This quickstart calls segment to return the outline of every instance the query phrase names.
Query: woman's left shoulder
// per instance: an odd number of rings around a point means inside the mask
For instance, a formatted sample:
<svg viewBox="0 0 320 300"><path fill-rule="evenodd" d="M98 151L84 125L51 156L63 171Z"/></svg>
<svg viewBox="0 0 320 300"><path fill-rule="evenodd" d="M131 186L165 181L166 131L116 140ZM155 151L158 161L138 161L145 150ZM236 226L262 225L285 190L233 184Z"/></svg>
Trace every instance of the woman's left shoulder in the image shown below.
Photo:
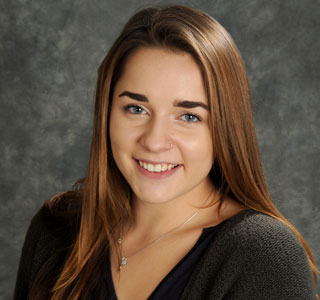
<svg viewBox="0 0 320 300"><path fill-rule="evenodd" d="M220 237L224 242L224 249L228 254L228 260L232 269L233 279L232 288L229 290L236 295L236 299L316 299L316 294L313 276L305 249L296 236L286 224L266 214L249 209L241 212L225 224L223 232Z"/></svg>
<svg viewBox="0 0 320 300"><path fill-rule="evenodd" d="M248 249L248 248L257 251L262 250L267 253L277 254L283 252L288 254L299 253L305 258L305 251L303 246L290 228L283 222L275 218L264 213L252 210L249 210L242 212L242 216L232 229L239 246Z"/></svg>
<svg viewBox="0 0 320 300"><path fill-rule="evenodd" d="M287 295L298 295L297 299L315 299L315 290L313 276L305 249L296 236L288 226L281 221L274 218L266 214L250 210L244 213L240 220L235 225L232 230L237 247L235 253L237 260L241 266L241 274L242 279L253 284L251 287L253 291L258 294L264 289L268 295L267 299L289 299Z"/></svg>
<svg viewBox="0 0 320 300"><path fill-rule="evenodd" d="M304 247L288 226L281 221L263 213L250 209L246 209L239 212L212 229L213 235L212 241L197 267L197 276L192 279L204 290L208 288L207 283L211 284L210 296L205 299L245 299L276 300L285 299L316 300L316 294L313 276ZM195 287L191 283L189 287Z"/></svg>

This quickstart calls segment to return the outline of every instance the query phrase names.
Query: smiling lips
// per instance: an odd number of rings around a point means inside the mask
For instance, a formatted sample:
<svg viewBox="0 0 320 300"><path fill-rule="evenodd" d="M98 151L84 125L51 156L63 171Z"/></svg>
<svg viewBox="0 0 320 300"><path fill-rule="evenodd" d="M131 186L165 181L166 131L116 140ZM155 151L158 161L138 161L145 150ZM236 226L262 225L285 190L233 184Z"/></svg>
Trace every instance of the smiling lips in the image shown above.
<svg viewBox="0 0 320 300"><path fill-rule="evenodd" d="M169 177L173 174L177 172L183 165L179 164L162 163L158 164L152 164L152 163L139 160L135 160L139 172L144 176L150 179L160 180Z"/></svg>
<svg viewBox="0 0 320 300"><path fill-rule="evenodd" d="M139 160L138 161L140 166L146 170L147 170L150 172L160 172L169 171L174 168L178 166L178 164L166 164L168 163L154 164L149 163Z"/></svg>

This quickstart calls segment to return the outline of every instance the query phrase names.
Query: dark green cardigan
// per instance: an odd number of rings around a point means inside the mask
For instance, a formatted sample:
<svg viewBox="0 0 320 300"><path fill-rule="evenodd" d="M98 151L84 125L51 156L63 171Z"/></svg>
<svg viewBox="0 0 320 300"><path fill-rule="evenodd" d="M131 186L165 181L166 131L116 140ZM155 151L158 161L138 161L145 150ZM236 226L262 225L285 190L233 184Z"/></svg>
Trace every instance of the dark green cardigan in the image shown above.
<svg viewBox="0 0 320 300"><path fill-rule="evenodd" d="M223 300L249 300L253 299L266 300L316 300L316 293L312 273L310 269L305 251L303 247L288 227L267 215L251 210L246 210L218 225L217 232L206 251L197 264L181 296L181 300L198 300L202 299ZM60 239L70 228L64 232L60 230L52 233L48 226L43 225L44 216L41 209L33 219L27 233L22 252L16 284L14 300L27 299L28 292L37 273L46 260L55 253L57 249L66 242Z"/></svg>

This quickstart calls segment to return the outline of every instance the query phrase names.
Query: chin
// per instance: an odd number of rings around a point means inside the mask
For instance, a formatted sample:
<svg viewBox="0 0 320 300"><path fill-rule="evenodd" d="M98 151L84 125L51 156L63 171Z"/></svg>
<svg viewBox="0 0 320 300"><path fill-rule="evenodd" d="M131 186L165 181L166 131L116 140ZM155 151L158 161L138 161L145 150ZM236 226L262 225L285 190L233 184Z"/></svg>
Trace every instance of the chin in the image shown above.
<svg viewBox="0 0 320 300"><path fill-rule="evenodd" d="M168 196L165 191L160 192L158 195L153 192L149 193L140 194L140 195L135 194L138 199L144 202L151 203L164 203L170 201L173 197Z"/></svg>

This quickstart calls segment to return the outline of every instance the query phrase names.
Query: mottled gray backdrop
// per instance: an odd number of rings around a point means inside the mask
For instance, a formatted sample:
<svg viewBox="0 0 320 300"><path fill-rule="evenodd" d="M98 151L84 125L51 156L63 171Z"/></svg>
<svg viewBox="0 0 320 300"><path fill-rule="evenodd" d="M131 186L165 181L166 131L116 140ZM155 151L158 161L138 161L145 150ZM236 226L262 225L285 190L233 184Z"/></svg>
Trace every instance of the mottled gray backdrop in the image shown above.
<svg viewBox="0 0 320 300"><path fill-rule="evenodd" d="M252 88L254 114L265 176L272 196L282 212L301 232L312 249L319 268L320 264L319 180L320 176L320 106L319 102L320 0L256 0L177 1L61 0L50 1L36 0L0 0L0 82L1 94L0 117L1 134L0 143L0 183L1 189L0 244L1 269L0 300L11 299L23 240L31 218L46 199L61 191L69 189L74 182L85 174L91 136L95 80L97 67L128 18L139 9L156 3L161 4L177 3L186 4L205 11L213 16L224 25L234 38L245 60Z"/></svg>

